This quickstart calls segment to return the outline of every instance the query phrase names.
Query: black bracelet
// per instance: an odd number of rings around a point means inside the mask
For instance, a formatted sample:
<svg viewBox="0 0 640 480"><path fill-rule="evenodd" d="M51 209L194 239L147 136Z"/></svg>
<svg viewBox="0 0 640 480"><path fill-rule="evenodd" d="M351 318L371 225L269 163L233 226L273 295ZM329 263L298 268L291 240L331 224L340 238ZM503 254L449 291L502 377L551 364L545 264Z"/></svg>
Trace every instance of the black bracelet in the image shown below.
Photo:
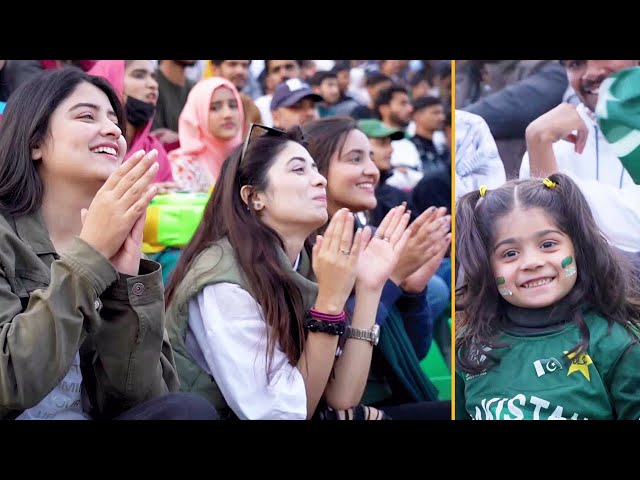
<svg viewBox="0 0 640 480"><path fill-rule="evenodd" d="M310 332L318 332L341 336L345 331L345 322L327 322L314 319L310 317L306 319L305 325L306 329Z"/></svg>

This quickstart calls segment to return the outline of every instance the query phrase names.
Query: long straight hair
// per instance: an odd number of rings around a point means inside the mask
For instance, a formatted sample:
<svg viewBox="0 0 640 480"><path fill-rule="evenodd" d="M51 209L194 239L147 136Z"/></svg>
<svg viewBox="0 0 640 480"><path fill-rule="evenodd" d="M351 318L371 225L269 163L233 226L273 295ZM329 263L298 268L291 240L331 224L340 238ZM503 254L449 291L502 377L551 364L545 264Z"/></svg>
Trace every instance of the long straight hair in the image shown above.
<svg viewBox="0 0 640 480"><path fill-rule="evenodd" d="M33 212L40 208L42 202L43 184L37 170L37 162L32 159L32 150L43 142L49 133L49 124L51 116L61 103L72 94L80 83L85 82L93 85L105 93L117 117L119 127L124 133L124 113L117 95L109 83L104 79L90 75L76 68L64 68L56 70L50 70L40 74L19 86L12 94L7 103L0 127L0 210L17 216Z"/></svg>
<svg viewBox="0 0 640 480"><path fill-rule="evenodd" d="M299 127L295 127L283 135L266 135L250 140L244 158L240 159L242 147L237 147L222 165L221 174L211 197L204 210L202 220L193 237L182 253L166 290L166 305L170 304L178 287L197 256L207 248L226 236L233 248L239 268L245 277L257 303L261 306L267 325L267 376L271 376L271 367L275 346L279 345L292 365L296 365L303 349L304 335L303 330L304 304L301 292L280 263L277 247L284 249L284 242L275 231L261 221L250 200L247 205L242 201L240 190L243 185L251 185L254 191L264 191L268 186L268 172L278 155L291 140L304 145Z"/></svg>
<svg viewBox="0 0 640 480"><path fill-rule="evenodd" d="M632 272L629 262L611 247L597 225L585 197L571 178L563 174L555 174L548 177L557 184L553 189L545 186L541 179L512 180L495 190L487 191L483 198L478 191L470 192L460 199L456 211L456 257L464 272L465 282L456 292L456 327L459 334L455 344L460 355L457 364L461 370L470 373L479 373L487 368L477 360L491 348L499 348L505 345L498 342L500 326L504 321L506 301L500 296L496 286L490 260L495 237L494 227L499 219L518 207L523 209L540 208L554 219L556 227L572 239L579 268L575 285L563 301L569 308L571 319L580 330L580 341L568 354L584 351L588 348L590 337L581 308L586 305L592 307L609 322L610 328L615 321L629 330L631 324L640 325L640 290L636 273Z"/></svg>

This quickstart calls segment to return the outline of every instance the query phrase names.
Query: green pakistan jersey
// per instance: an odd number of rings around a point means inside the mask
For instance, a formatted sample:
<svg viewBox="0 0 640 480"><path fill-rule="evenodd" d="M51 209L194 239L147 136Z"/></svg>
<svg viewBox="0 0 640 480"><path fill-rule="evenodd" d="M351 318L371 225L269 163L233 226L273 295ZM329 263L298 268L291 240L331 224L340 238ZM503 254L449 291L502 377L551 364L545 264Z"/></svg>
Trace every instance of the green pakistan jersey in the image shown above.
<svg viewBox="0 0 640 480"><path fill-rule="evenodd" d="M580 332L573 322L564 322L552 331L534 334L515 330L503 334L500 340L509 343L507 347L497 348L490 353L500 362L483 373L471 375L458 370L456 377L456 419L498 420L589 419L640 419L640 349L629 332L619 324L614 324L609 333L607 320L588 310L584 316L590 332L590 343L586 352L567 358L567 354L580 340Z"/></svg>

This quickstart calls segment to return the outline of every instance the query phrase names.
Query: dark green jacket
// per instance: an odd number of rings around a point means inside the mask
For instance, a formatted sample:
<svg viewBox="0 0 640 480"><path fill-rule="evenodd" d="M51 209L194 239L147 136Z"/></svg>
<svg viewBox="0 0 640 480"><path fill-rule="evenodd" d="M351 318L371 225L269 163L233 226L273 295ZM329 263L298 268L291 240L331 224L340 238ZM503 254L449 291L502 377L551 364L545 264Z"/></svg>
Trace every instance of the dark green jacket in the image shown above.
<svg viewBox="0 0 640 480"><path fill-rule="evenodd" d="M196 393L206 398L215 406L222 418L235 418L212 376L202 369L185 347L185 340L189 317L189 301L196 296L208 285L225 282L236 284L255 297L247 283L246 279L238 267L233 249L225 237L206 249L197 256L178 287L172 300L167 309L167 328L175 357L176 365L183 391ZM317 294L317 284L310 280L313 276L309 257L303 249L297 271L292 271L284 252L280 249L279 254L283 266L289 265L285 271L289 272L302 294L305 310L309 310L314 305Z"/></svg>
<svg viewBox="0 0 640 480"><path fill-rule="evenodd" d="M24 410L37 404L61 381L71 367L76 352L80 352L83 387L82 393L83 409L96 418L111 418L146 400L179 389L179 383L174 367L173 356L164 325L162 280L158 263L141 259L139 275L134 277L118 273L110 262L84 241L77 237L67 252L61 257L56 254L40 212L17 217L0 214L0 418L15 418Z"/></svg>

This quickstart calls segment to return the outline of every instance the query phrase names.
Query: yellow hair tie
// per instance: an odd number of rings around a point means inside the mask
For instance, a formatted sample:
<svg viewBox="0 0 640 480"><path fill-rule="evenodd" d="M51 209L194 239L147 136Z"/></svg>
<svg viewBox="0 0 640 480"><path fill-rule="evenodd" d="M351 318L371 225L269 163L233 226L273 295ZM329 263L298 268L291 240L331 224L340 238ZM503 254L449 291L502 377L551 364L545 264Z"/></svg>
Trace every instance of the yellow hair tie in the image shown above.
<svg viewBox="0 0 640 480"><path fill-rule="evenodd" d="M487 187L485 186L481 186L479 190L480 194L481 197L485 197L487 191Z"/></svg>
<svg viewBox="0 0 640 480"><path fill-rule="evenodd" d="M557 183L553 181L548 178L544 178L542 182L546 187L551 188L555 188L557 185Z"/></svg>

